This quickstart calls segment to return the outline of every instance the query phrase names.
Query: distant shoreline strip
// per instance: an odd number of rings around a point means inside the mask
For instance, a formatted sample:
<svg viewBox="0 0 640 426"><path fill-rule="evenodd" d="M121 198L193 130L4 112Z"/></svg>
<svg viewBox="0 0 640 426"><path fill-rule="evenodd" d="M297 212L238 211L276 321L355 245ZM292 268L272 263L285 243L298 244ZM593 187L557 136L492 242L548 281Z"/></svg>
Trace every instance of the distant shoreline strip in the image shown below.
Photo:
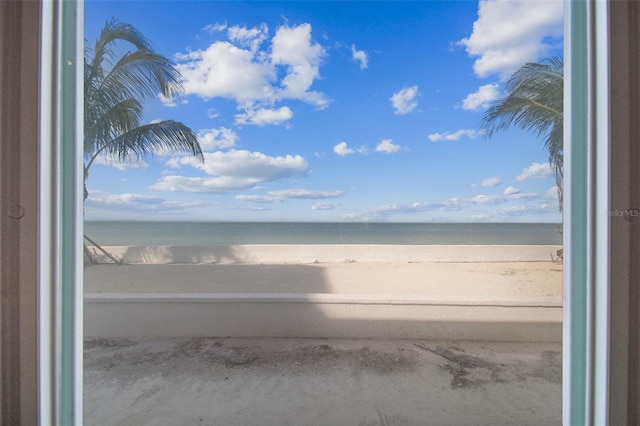
<svg viewBox="0 0 640 426"><path fill-rule="evenodd" d="M352 244L338 245L310 244L306 245L272 244L254 244L250 245L206 246L111 246L103 247L108 253L125 264L232 264L237 263L294 264L352 262L525 262L558 261L557 251L563 247L559 245L375 245L358 245ZM114 263L110 259L94 247L89 246L89 250L95 263Z"/></svg>

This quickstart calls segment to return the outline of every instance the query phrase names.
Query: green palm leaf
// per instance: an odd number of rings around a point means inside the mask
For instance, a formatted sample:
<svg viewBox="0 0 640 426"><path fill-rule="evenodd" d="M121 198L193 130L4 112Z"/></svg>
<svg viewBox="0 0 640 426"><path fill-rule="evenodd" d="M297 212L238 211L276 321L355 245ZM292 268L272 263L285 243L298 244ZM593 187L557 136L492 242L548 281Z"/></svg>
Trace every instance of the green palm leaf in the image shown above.
<svg viewBox="0 0 640 426"><path fill-rule="evenodd" d="M180 75L167 58L149 51L137 51L125 54L103 78L97 90L109 93L115 94L124 98L132 98L143 99L157 96L159 92L164 96L169 98L184 93L180 81Z"/></svg>
<svg viewBox="0 0 640 426"><path fill-rule="evenodd" d="M527 63L514 73L506 83L507 96L494 102L485 113L481 122L481 126L485 131L487 137L491 137L495 132L505 130L512 126L518 127L526 131L532 131L539 137L543 138L543 143L549 154L549 162L555 174L560 204L560 210L562 210L563 146L563 58L551 58L542 63Z"/></svg>
<svg viewBox="0 0 640 426"><path fill-rule="evenodd" d="M104 146L108 144L115 138L139 126L142 118L142 104L135 99L127 99L112 106L106 102L100 103L92 107L85 108L85 157L91 157Z"/></svg>
<svg viewBox="0 0 640 426"><path fill-rule="evenodd" d="M180 74L169 59L154 52L148 39L131 25L112 20L106 23L92 49L85 47L84 80L84 113L85 199L87 198L86 183L90 167L98 156L103 155L119 161L125 161L133 158L140 159L147 155L175 151L195 156L203 161L203 154L197 137L191 129L180 122L169 120L142 125L144 100L161 94L169 99L184 93ZM116 56L116 50L122 51L121 43L130 45L135 49Z"/></svg>
<svg viewBox="0 0 640 426"><path fill-rule="evenodd" d="M197 136L190 128L179 122L171 120L166 120L137 127L112 139L97 150L88 161L87 168L92 164L95 159L101 154L119 161L138 160L148 155L173 151L195 156L202 160L203 156Z"/></svg>

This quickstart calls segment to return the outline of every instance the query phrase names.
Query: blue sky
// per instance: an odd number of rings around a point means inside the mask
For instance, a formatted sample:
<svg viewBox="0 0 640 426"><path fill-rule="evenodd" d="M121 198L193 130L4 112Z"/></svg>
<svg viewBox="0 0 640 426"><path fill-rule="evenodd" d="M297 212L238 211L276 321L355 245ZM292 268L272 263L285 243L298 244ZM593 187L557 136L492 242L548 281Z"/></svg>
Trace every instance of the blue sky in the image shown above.
<svg viewBox="0 0 640 426"><path fill-rule="evenodd" d="M553 177L549 169L547 155L535 134L512 130L485 139L479 124L488 103L504 94L504 82L512 72L524 63L562 54L562 2L529 0L374 2L302 2L90 1L85 1L85 38L91 46L107 20L114 18L133 25L151 40L156 51L172 59L182 74L187 94L179 99L155 99L145 103L145 120L173 119L181 121L198 133L205 153L205 164L184 156L159 153L136 164L115 164L107 157L92 166L87 184L90 195L84 207L87 220L186 220L448 222L561 222Z"/></svg>

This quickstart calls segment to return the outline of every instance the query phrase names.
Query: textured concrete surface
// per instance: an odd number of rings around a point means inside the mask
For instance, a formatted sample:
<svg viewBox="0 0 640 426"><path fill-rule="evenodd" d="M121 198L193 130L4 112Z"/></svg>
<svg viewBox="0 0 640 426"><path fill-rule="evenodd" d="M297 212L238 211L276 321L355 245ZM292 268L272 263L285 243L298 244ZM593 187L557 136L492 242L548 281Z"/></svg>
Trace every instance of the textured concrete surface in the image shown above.
<svg viewBox="0 0 640 426"><path fill-rule="evenodd" d="M85 339L85 425L155 425L262 425L457 425L561 425L561 344L492 343L413 340L368 340L253 338L201 338L159 339Z"/></svg>

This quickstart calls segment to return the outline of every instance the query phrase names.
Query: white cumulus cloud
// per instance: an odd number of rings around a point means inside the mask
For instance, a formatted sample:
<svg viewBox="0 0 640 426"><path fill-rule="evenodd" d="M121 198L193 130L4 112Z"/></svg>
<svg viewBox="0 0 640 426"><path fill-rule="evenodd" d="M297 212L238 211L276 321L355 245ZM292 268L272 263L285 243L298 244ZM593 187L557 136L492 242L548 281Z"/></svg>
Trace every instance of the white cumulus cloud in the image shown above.
<svg viewBox="0 0 640 426"><path fill-rule="evenodd" d="M305 159L298 155L290 155L275 157L269 156L259 152L252 152L244 150L230 150L225 152L219 151L211 153L204 152L204 163L193 157L183 157L167 162L171 166L187 165L201 170L210 175L215 175L258 179L264 181L277 179L290 176L300 175L307 171L308 165Z"/></svg>
<svg viewBox="0 0 640 426"><path fill-rule="evenodd" d="M554 186L550 188L549 188L545 194L545 199L549 200L549 201L558 205L559 201L559 199L558 186Z"/></svg>
<svg viewBox="0 0 640 426"><path fill-rule="evenodd" d="M497 99L499 95L498 84L488 84L486 85L480 86L477 92L469 94L463 101L462 107L464 110L475 111L487 108L493 100Z"/></svg>
<svg viewBox="0 0 640 426"><path fill-rule="evenodd" d="M478 195L471 198L471 201L478 204L490 203L493 204L500 202L503 198L502 196L496 195Z"/></svg>
<svg viewBox="0 0 640 426"><path fill-rule="evenodd" d="M158 93L157 97L159 99L163 106L171 108L176 107L178 99L174 97L167 97L162 94L163 93ZM182 104L186 104L189 102L185 99L180 99L180 103Z"/></svg>
<svg viewBox="0 0 640 426"><path fill-rule="evenodd" d="M506 190L505 193L496 195L487 195L483 194L472 197L471 201L476 204L496 204L505 203L510 201L525 200L534 200L540 198L540 195L536 193L521 193L518 189L516 192L508 193L508 195Z"/></svg>
<svg viewBox="0 0 640 426"><path fill-rule="evenodd" d="M225 23L215 23L217 24L211 24L207 25L202 29L210 34L214 34L213 33L225 31L227 28L227 24Z"/></svg>
<svg viewBox="0 0 640 426"><path fill-rule="evenodd" d="M280 202L282 200L275 197L262 195L249 195L241 194L234 197L238 200L254 203L263 203L267 204Z"/></svg>
<svg viewBox="0 0 640 426"><path fill-rule="evenodd" d="M218 97L234 100L241 113L236 118L246 124L279 124L293 115L289 107L274 108L274 104L288 100L299 100L310 104L320 109L328 107L329 99L321 92L312 90L312 85L320 76L320 68L326 50L318 43L314 43L311 38L312 26L306 23L291 27L286 25L277 28L269 43L266 42L269 36L269 30L265 23L251 28L236 26L228 27L220 25L204 28L210 31L220 31L227 30L227 40L213 42L207 48L175 54L176 67L182 75L186 95L195 95L207 100Z"/></svg>
<svg viewBox="0 0 640 426"><path fill-rule="evenodd" d="M509 196L507 195L512 195L520 193L520 190L512 186L508 186L504 191L503 194Z"/></svg>
<svg viewBox="0 0 640 426"><path fill-rule="evenodd" d="M465 136L471 139L475 138L478 134L482 134L484 133L475 130L469 129L461 129L454 132L448 132L440 133L438 132L428 135L429 140L433 142L446 141L459 141L462 136Z"/></svg>
<svg viewBox="0 0 640 426"><path fill-rule="evenodd" d="M538 163L534 162L528 167L522 170L521 174L516 177L516 180L519 182L535 178L544 178L548 177L553 176L553 171L549 163Z"/></svg>
<svg viewBox="0 0 640 426"><path fill-rule="evenodd" d="M151 189L162 191L197 193L225 193L249 189L254 187L261 182L259 179L245 178L238 178L226 176L212 177L190 177L171 175L164 176L157 182L151 186Z"/></svg>
<svg viewBox="0 0 640 426"><path fill-rule="evenodd" d="M344 192L339 190L331 191L322 191L303 189L290 189L286 190L281 190L269 191L268 194L276 198L281 199L320 199L333 198L342 196Z"/></svg>
<svg viewBox="0 0 640 426"><path fill-rule="evenodd" d="M243 113L235 115L235 123L241 125L256 125L260 126L281 124L293 118L293 113L291 109L285 105L277 109L273 109L263 108L256 110L249 108Z"/></svg>
<svg viewBox="0 0 640 426"><path fill-rule="evenodd" d="M366 52L362 50L357 50L354 44L351 45L352 59L355 61L359 63L361 71L362 70L368 68L368 56Z"/></svg>
<svg viewBox="0 0 640 426"><path fill-rule="evenodd" d="M375 151L389 154L397 152L401 149L401 146L393 143L394 142L390 139L384 139L376 146Z"/></svg>
<svg viewBox="0 0 640 426"><path fill-rule="evenodd" d="M274 157L258 152L252 152L244 150L228 150L230 151L204 152L204 163L193 157L179 157L173 158L166 163L175 170L187 166L200 170L210 176L202 177L190 177L174 175L166 176L152 186L152 189L160 190L194 192L225 192L241 190L252 188L261 183L290 177L303 175L308 170L308 165L305 159L298 155L290 155Z"/></svg>
<svg viewBox="0 0 640 426"><path fill-rule="evenodd" d="M528 212L534 214L550 212L547 201L550 191L543 197L537 193L523 193L512 187L502 194L481 194L470 197L453 197L437 201L422 201L409 204L393 204L381 205L358 212L351 212L345 215L344 219L355 220L376 220L380 218L386 218L398 214L412 214L431 211L441 211L445 212L458 211L469 209L475 210L497 205L518 202L521 206L504 208L505 213L514 209L524 208ZM480 220L490 215L473 215L472 220Z"/></svg>
<svg viewBox="0 0 640 426"><path fill-rule="evenodd" d="M160 197L128 193L115 194L102 192L95 190L91 190L85 204L89 208L95 208L111 210L124 210L149 213L177 212L194 207L201 207L205 205L203 202L192 202L170 201Z"/></svg>
<svg viewBox="0 0 640 426"><path fill-rule="evenodd" d="M349 148L347 142L341 142L334 146L333 151L336 155L344 156L357 153L364 154L368 151L365 146L361 146L357 148Z"/></svg>
<svg viewBox="0 0 640 426"><path fill-rule="evenodd" d="M395 114L400 115L408 114L414 110L417 106L416 97L418 93L418 86L412 86L410 87L406 87L395 93L389 99L391 102Z"/></svg>
<svg viewBox="0 0 640 426"><path fill-rule="evenodd" d="M483 0L479 2L478 19L474 22L472 34L466 38L462 39L459 43L465 47L469 55L477 58L473 66L475 74L479 77L485 77L492 74L499 74L502 78L506 78L514 71L527 62L537 61L539 57L544 56L553 46L549 40L558 40L562 36L563 26L563 0L534 1L512 0Z"/></svg>
<svg viewBox="0 0 640 426"><path fill-rule="evenodd" d="M217 128L199 130L197 137L203 151L211 151L233 147L238 139L238 135L232 130L224 127Z"/></svg>
<svg viewBox="0 0 640 426"><path fill-rule="evenodd" d="M251 28L236 26L228 27L227 32L229 40L245 47L249 47L252 52L255 52L268 37L268 26L263 23L256 27Z"/></svg>
<svg viewBox="0 0 640 426"><path fill-rule="evenodd" d="M341 142L334 146L333 150L337 155L344 156L355 153L355 150L348 148L348 144L345 142Z"/></svg>
<svg viewBox="0 0 640 426"><path fill-rule="evenodd" d="M476 186L487 187L493 187L498 185L502 183L502 180L497 176L493 176L482 180L481 182L477 184L473 184L472 187L478 187Z"/></svg>
<svg viewBox="0 0 640 426"><path fill-rule="evenodd" d="M287 73L281 82L282 89L278 96L280 98L287 98L300 99L310 103L320 108L327 107L328 101L322 93L309 90L314 80L319 77L319 70L322 58L325 54L325 50L320 44L311 42L311 25L307 23L292 27L284 26L278 28L272 41L271 58L272 63L276 65L284 65L287 69Z"/></svg>
<svg viewBox="0 0 640 426"><path fill-rule="evenodd" d="M311 207L312 210L332 210L339 206L339 204L338 203L324 202L315 202Z"/></svg>
<svg viewBox="0 0 640 426"><path fill-rule="evenodd" d="M341 197L345 193L339 190L333 191L323 191L303 189L288 189L286 190L278 190L270 191L265 195L246 195L242 194L235 197L237 199L243 201L255 203L279 203L289 199L323 199Z"/></svg>
<svg viewBox="0 0 640 426"><path fill-rule="evenodd" d="M186 54L177 56L178 62L176 67L183 77L184 88L187 94L195 94L206 100L216 97L222 97L236 100L240 104L252 103L257 100L274 100L276 89L272 84L276 79L276 70L269 62L258 60L253 52L238 47L228 41L217 41L204 50L193 51Z"/></svg>
<svg viewBox="0 0 640 426"><path fill-rule="evenodd" d="M507 207L498 210L494 210L488 213L478 214L471 217L471 221L494 222L511 221L515 218L527 215L546 215L557 212L557 205L553 206L552 204L536 202L532 202L527 205L522 205Z"/></svg>

